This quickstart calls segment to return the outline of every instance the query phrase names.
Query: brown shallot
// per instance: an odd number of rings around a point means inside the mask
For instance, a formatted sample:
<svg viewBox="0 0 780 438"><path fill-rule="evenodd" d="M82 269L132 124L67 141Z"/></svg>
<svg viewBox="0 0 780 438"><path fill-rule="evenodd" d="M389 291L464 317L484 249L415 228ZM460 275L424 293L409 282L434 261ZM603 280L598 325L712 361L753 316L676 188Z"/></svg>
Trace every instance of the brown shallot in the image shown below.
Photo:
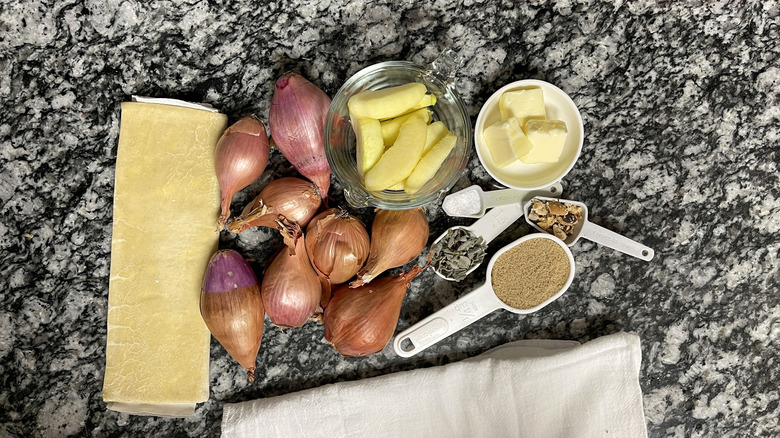
<svg viewBox="0 0 780 438"><path fill-rule="evenodd" d="M268 139L265 128L261 120L254 116L248 116L242 118L225 130L216 146L215 159L215 169L221 193L221 210L218 220L218 228L222 229L230 215L230 206L233 196L240 190L246 187L258 178L266 168L269 157L269 148Z"/></svg>
<svg viewBox="0 0 780 438"><path fill-rule="evenodd" d="M317 186L309 181L293 177L284 177L275 180L268 184L253 201L246 206L240 216L231 221L228 225L228 231L235 233L241 233L254 226L264 226L280 230L286 241L291 241L294 237L290 232L289 226L290 221L304 227L316 213L322 203ZM294 250L295 246L293 239L290 248Z"/></svg>
<svg viewBox="0 0 780 438"><path fill-rule="evenodd" d="M297 225L295 250L291 251L289 247L285 247L275 257L265 272L261 288L261 294L266 313L274 324L281 327L300 327L319 310L319 305L321 297L321 286L317 274L311 266L306 252L305 237Z"/></svg>
<svg viewBox="0 0 780 438"><path fill-rule="evenodd" d="M205 323L212 334L234 360L248 371L248 378L250 382L254 380L255 364L263 333L264 309L257 278L253 270L240 254L233 250L219 250L211 257L204 276L200 298L200 311Z"/></svg>
<svg viewBox="0 0 780 438"><path fill-rule="evenodd" d="M421 208L404 210L377 210L372 224L370 254L365 266L358 273L358 278L349 284L354 288L367 283L386 270L404 265L420 255L427 243L429 235L429 226L425 214Z"/></svg>
<svg viewBox="0 0 780 438"><path fill-rule="evenodd" d="M269 114L269 128L274 142L285 157L302 175L316 183L319 188L322 199L326 199L328 194L331 170L325 154L324 141L324 123L331 101L323 91L297 73L286 73L277 80Z"/></svg>
<svg viewBox="0 0 780 438"><path fill-rule="evenodd" d="M323 315L325 338L338 352L345 356L356 357L363 356L381 351L393 336L399 318L402 302L407 289L411 286L411 282L425 267L414 266L409 272L404 272L391 277L382 277L370 284L353 289L343 285L336 290Z"/></svg>
<svg viewBox="0 0 780 438"><path fill-rule="evenodd" d="M363 224L360 220L343 210L332 208L321 213L311 220L307 229L306 240L306 248L312 265L320 277L323 287L321 306L325 308L330 298L331 286L346 282L355 275L362 266L368 256L370 243L368 234Z"/></svg>
<svg viewBox="0 0 780 438"><path fill-rule="evenodd" d="M303 227L307 224L316 213L321 204L319 190L314 183L295 177L283 177L270 182L253 201L246 206L239 217L234 219L228 224L228 228L231 232L240 233L251 227L260 226L275 227L274 221L277 215L282 215L287 219Z"/></svg>

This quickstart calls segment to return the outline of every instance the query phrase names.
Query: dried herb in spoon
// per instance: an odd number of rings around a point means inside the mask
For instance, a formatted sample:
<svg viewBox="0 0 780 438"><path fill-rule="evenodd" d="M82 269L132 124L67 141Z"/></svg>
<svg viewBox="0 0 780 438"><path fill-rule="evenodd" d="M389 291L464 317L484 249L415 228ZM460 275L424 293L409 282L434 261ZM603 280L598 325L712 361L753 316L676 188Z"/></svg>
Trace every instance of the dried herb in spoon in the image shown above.
<svg viewBox="0 0 780 438"><path fill-rule="evenodd" d="M467 275L469 270L483 261L486 253L487 245L482 237L478 237L472 232L465 228L455 228L449 230L439 242L432 247L431 251L433 258L433 265L437 272L446 277L459 281L463 280Z"/></svg>

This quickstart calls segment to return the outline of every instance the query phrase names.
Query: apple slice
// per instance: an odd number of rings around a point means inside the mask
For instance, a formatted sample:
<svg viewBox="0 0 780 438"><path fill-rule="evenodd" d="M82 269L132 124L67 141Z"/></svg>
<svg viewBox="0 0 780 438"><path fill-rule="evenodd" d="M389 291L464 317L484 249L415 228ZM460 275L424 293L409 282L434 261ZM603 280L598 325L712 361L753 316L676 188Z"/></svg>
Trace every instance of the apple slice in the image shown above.
<svg viewBox="0 0 780 438"><path fill-rule="evenodd" d="M422 99L416 104L408 110L402 114L395 117L399 117L420 109L435 105L437 99L435 95L429 93L429 94L424 95ZM387 120L392 120L390 119L383 119L379 121L383 122Z"/></svg>
<svg viewBox="0 0 780 438"><path fill-rule="evenodd" d="M382 134L385 145L392 145L396 140L401 126L411 117L420 117L424 120L426 124L430 122L432 118L431 111L426 108L422 108L408 114L404 115L382 122L381 121Z"/></svg>
<svg viewBox="0 0 780 438"><path fill-rule="evenodd" d="M448 134L427 152L415 167L404 183L404 188L407 194L412 194L416 192L427 182L434 177L437 172L456 144L457 137L452 134Z"/></svg>
<svg viewBox="0 0 780 438"><path fill-rule="evenodd" d="M404 181L402 181L388 188L387 190L394 191L403 191L405 190L405 186Z"/></svg>
<svg viewBox="0 0 780 438"><path fill-rule="evenodd" d="M384 151L384 146L380 122L376 119L352 116L351 120L356 136L357 164L359 175L362 177L377 163Z"/></svg>
<svg viewBox="0 0 780 438"><path fill-rule="evenodd" d="M431 93L429 93L424 95L420 101L413 107L413 109L417 109L435 105L437 101L437 100L436 96Z"/></svg>
<svg viewBox="0 0 780 438"><path fill-rule="evenodd" d="M451 134L444 123L442 121L438 121L428 125L427 130L426 145L425 145L423 154L427 153L435 145L448 134Z"/></svg>
<svg viewBox="0 0 780 438"><path fill-rule="evenodd" d="M404 180L411 174L421 157L426 139L427 123L420 117L411 117L402 125L396 141L393 146L384 153L374 167L366 173L365 186L370 191L379 191L387 189Z"/></svg>
<svg viewBox="0 0 780 438"><path fill-rule="evenodd" d="M358 116L379 119L385 119L395 117L404 113L421 101L427 92L425 85L421 83L410 83L399 86L378 90L365 90L351 97L348 102L349 111Z"/></svg>

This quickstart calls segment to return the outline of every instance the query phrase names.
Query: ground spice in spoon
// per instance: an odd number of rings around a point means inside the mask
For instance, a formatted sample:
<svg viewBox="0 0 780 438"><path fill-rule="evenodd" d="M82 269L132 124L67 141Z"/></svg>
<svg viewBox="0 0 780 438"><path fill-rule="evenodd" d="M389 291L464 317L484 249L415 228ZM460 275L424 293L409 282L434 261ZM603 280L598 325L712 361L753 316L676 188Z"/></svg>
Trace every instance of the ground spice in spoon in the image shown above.
<svg viewBox="0 0 780 438"><path fill-rule="evenodd" d="M494 264L491 273L491 283L494 290L499 299L511 307L518 309L527 309L535 307L542 303L560 291L566 283L571 271L571 266L567 255L560 245L546 238L538 238L525 241L508 250L499 257Z"/></svg>

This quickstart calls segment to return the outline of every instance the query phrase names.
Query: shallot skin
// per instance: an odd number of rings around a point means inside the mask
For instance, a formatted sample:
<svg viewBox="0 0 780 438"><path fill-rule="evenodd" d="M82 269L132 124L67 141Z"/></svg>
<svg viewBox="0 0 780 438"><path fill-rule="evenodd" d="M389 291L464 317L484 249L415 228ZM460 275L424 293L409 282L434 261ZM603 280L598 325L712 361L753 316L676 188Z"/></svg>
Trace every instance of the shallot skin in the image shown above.
<svg viewBox="0 0 780 438"><path fill-rule="evenodd" d="M226 130L221 137L216 147L215 154L215 169L221 193L221 210L218 220L218 229L222 229L230 215L230 206L233 195L253 182L262 174L266 167L269 159L269 144L265 127L261 120L254 116L247 116L237 121Z"/></svg>
<svg viewBox="0 0 780 438"><path fill-rule="evenodd" d="M262 338L265 313L257 278L251 268L241 255L232 250L219 250L211 257L204 278L200 298L200 307L201 315L210 331L232 358L248 371L248 378L250 382L254 380L255 364Z"/></svg>
<svg viewBox="0 0 780 438"><path fill-rule="evenodd" d="M269 317L274 324L281 327L301 327L318 310L322 292L320 281L316 273L310 264L305 245L305 237L302 233L296 240L294 253L287 246L276 256L267 269L262 282L261 294L266 311Z"/></svg>
<svg viewBox="0 0 780 438"><path fill-rule="evenodd" d="M370 247L370 239L363 223L357 218L342 210L332 208L321 213L312 220L307 230L307 249L314 268L329 278L332 284L342 284L354 276L362 266L367 258Z"/></svg>
<svg viewBox="0 0 780 438"><path fill-rule="evenodd" d="M387 210L377 209L372 226L369 256L364 266L357 274L358 278L349 284L354 288L371 282L376 276L389 269L401 266L411 261L422 253L427 243L429 235L429 225L425 214L421 207L407 210Z"/></svg>
<svg viewBox="0 0 780 438"><path fill-rule="evenodd" d="M350 357L358 357L379 352L386 346L392 337L397 325L404 296L412 281L425 267L414 266L409 272L404 272L391 277L382 277L369 284L353 289L344 284L336 290L323 314L325 338L340 354Z"/></svg>
<svg viewBox="0 0 780 438"><path fill-rule="evenodd" d="M354 276L363 265L368 256L370 243L370 239L364 225L361 221L344 210L332 208L319 214L312 219L307 229L306 249L312 266L319 276L322 284L322 296L320 306L325 308L330 300L332 286L344 283Z"/></svg>
<svg viewBox="0 0 780 438"><path fill-rule="evenodd" d="M281 152L302 175L317 184L323 200L327 199L331 170L325 154L324 141L324 131L325 119L332 100L323 91L297 73L286 73L277 80L269 114L269 127L273 140Z"/></svg>
<svg viewBox="0 0 780 438"><path fill-rule="evenodd" d="M317 185L304 179L293 177L282 177L270 182L253 201L246 205L241 215L228 224L229 231L236 233L241 233L254 226L276 227L276 218L281 215L304 228L321 207L321 199Z"/></svg>

